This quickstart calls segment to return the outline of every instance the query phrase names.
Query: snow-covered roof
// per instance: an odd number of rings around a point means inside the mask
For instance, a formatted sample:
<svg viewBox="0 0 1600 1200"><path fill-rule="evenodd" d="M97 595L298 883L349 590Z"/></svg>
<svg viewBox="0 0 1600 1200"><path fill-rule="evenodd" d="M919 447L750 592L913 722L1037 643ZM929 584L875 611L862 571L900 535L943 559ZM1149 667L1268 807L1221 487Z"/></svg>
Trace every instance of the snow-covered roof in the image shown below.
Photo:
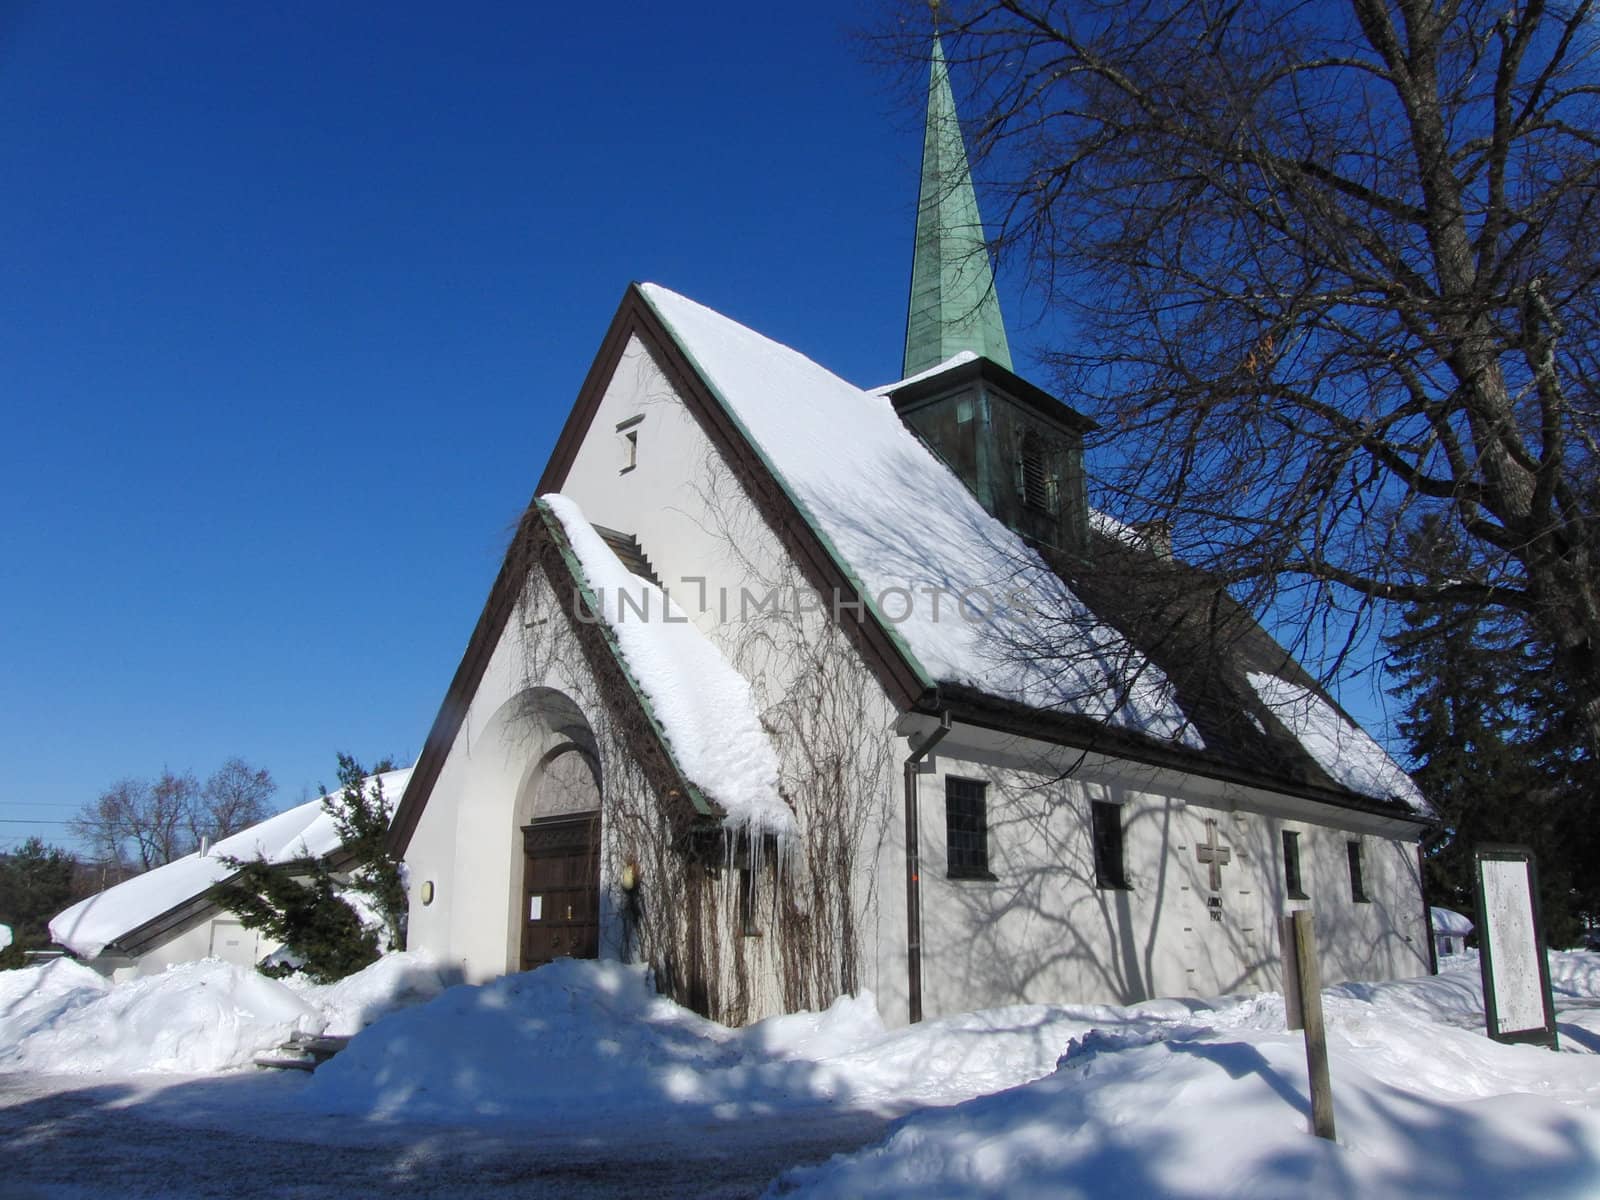
<svg viewBox="0 0 1600 1200"><path fill-rule="evenodd" d="M972 493L905 427L887 398L860 390L798 353L667 289L647 283L641 293L809 521L928 680L967 685L1004 700L1088 717L1198 749L1204 744L1167 687L1165 676L1111 627L1098 620L1031 546L984 510Z"/></svg>
<svg viewBox="0 0 1600 1200"><path fill-rule="evenodd" d="M1304 750L1331 779L1352 791L1376 799L1399 799L1420 815L1432 815L1432 810L1417 786L1374 739L1313 690L1270 674L1250 671L1247 678L1268 710L1299 742Z"/></svg>
<svg viewBox="0 0 1600 1200"><path fill-rule="evenodd" d="M275 815L212 845L205 854L195 852L120 883L67 908L50 920L51 939L84 958L97 957L105 948L143 926L197 899L235 873L224 858L285 863L325 857L338 849L341 843L333 821L323 807L324 796ZM391 809L398 803L412 772L410 767L377 775Z"/></svg>
<svg viewBox="0 0 1600 1200"><path fill-rule="evenodd" d="M1430 920L1433 933L1457 936L1464 936L1472 933L1475 927L1474 922L1462 914L1442 907L1430 907Z"/></svg>
<svg viewBox="0 0 1600 1200"><path fill-rule="evenodd" d="M684 775L724 811L726 825L782 835L793 832L795 818L778 793L779 760L760 722L750 684L657 585L630 572L569 497L553 494L539 498L560 522L590 589L600 597L597 607L615 639L628 672L648 702ZM646 613L658 614L655 620L621 620L618 596L624 592L638 599Z"/></svg>
<svg viewBox="0 0 1600 1200"><path fill-rule="evenodd" d="M870 389L871 395L887 396L900 389L932 378L943 374L969 362L976 361L979 356L971 350L962 350L936 365L898 381Z"/></svg>

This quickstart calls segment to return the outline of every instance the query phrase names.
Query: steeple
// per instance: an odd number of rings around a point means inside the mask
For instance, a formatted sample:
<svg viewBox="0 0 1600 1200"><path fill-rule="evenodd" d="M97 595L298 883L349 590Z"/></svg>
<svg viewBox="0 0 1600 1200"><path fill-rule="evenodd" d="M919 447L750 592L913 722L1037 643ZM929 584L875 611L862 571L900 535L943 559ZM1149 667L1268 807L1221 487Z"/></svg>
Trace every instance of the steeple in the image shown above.
<svg viewBox="0 0 1600 1200"><path fill-rule="evenodd" d="M1010 369L1012 365L984 234L940 39L934 36L904 362L903 377L915 376L966 349Z"/></svg>

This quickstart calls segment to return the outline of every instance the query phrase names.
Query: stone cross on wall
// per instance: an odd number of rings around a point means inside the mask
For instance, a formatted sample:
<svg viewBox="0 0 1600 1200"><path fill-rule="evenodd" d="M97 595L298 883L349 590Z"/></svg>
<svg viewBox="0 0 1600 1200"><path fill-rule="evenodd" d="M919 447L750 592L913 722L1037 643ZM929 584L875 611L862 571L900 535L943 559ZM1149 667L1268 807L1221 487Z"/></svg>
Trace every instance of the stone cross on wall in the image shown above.
<svg viewBox="0 0 1600 1200"><path fill-rule="evenodd" d="M1209 883L1211 892L1220 892L1222 884L1221 877L1221 867L1228 864L1231 859L1231 850L1217 842L1215 819L1207 818L1205 822L1207 835L1205 842L1197 845L1196 850L1198 861L1209 866Z"/></svg>

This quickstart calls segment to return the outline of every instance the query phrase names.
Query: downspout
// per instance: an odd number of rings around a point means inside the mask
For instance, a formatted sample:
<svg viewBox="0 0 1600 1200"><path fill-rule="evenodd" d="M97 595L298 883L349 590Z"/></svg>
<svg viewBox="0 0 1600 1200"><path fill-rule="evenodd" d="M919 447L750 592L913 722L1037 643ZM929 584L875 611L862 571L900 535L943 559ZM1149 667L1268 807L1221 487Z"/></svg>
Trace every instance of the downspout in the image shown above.
<svg viewBox="0 0 1600 1200"><path fill-rule="evenodd" d="M904 792L906 859L907 949L909 1022L915 1024L922 1020L921 924L920 897L920 865L917 774L920 763L950 731L952 723L949 710L940 713L940 725L919 743L914 745L904 764Z"/></svg>
<svg viewBox="0 0 1600 1200"><path fill-rule="evenodd" d="M1417 856L1419 891L1422 909L1423 927L1427 948L1428 972L1431 977L1439 974L1436 940L1432 926L1431 910L1427 894L1424 846L1425 838L1420 838L1417 847Z"/></svg>

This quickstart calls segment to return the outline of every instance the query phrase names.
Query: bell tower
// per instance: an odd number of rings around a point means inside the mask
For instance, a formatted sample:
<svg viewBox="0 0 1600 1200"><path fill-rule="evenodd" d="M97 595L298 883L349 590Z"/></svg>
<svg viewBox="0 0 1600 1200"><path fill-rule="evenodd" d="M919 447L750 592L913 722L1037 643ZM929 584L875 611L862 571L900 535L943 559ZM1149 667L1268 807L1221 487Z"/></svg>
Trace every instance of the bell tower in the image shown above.
<svg viewBox="0 0 1600 1200"><path fill-rule="evenodd" d="M1033 543L1081 554L1087 545L1087 504L1083 465L1083 438L1095 423L1014 373L991 261L940 38L933 39L902 381L885 390L903 421L961 478L987 511Z"/></svg>

